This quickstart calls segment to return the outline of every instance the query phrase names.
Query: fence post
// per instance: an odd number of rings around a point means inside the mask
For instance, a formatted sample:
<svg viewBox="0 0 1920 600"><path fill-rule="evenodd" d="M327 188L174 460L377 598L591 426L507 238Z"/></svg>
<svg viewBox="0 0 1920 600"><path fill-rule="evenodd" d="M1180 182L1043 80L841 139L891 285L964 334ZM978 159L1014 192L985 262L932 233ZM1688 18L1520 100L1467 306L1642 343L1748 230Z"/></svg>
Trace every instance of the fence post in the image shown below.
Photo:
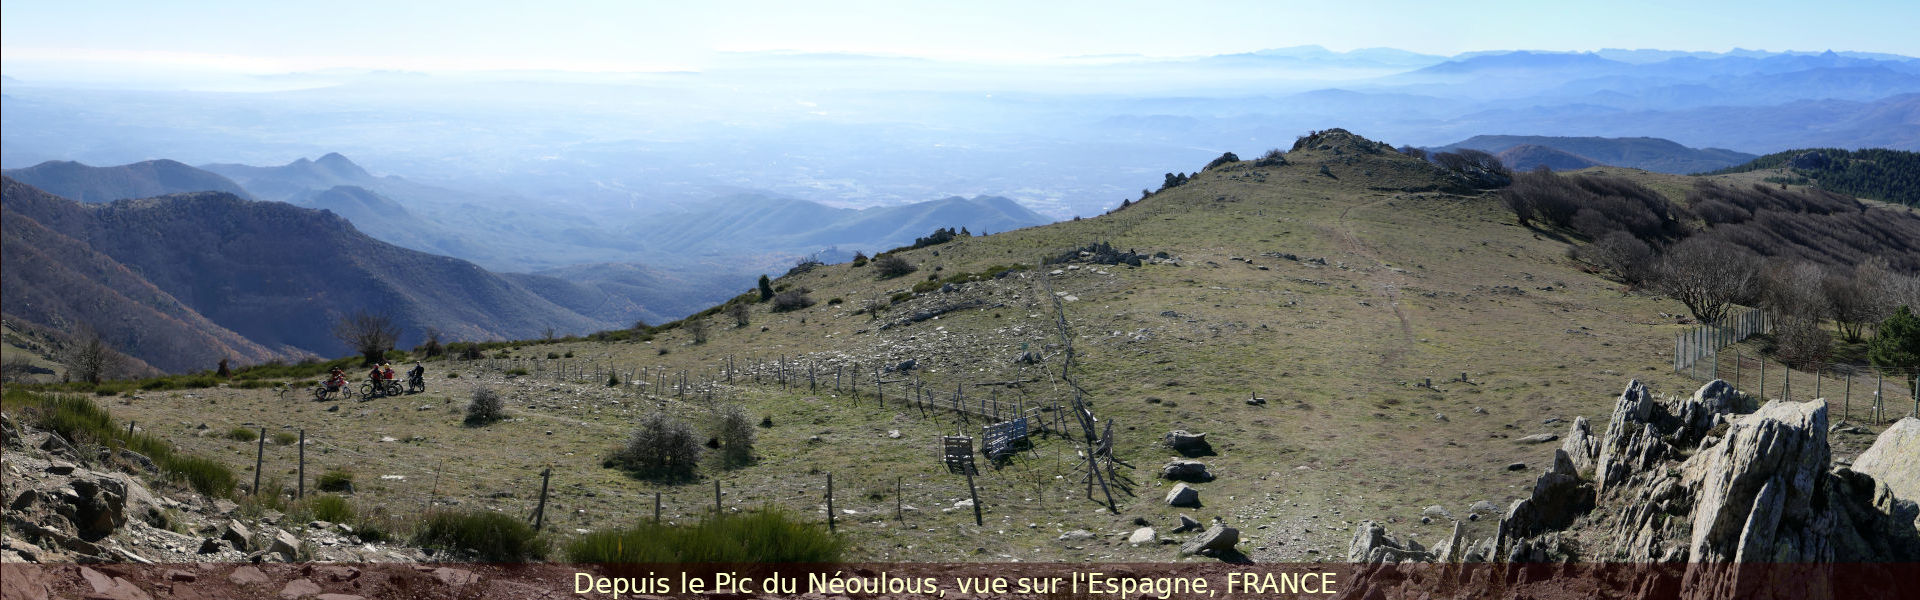
<svg viewBox="0 0 1920 600"><path fill-rule="evenodd" d="M974 483L973 470L970 465L965 470L969 489L970 499L972 500L977 526L984 526L981 506Z"/></svg>
<svg viewBox="0 0 1920 600"><path fill-rule="evenodd" d="M1783 390L1783 400L1787 401L1791 401L1791 391L1790 393L1792 367L1783 363L1785 371Z"/></svg>
<svg viewBox="0 0 1920 600"><path fill-rule="evenodd" d="M835 531L836 527L836 522L835 509L833 499L833 481L832 472L826 473L827 490L826 497L827 503L828 523L830 532Z"/></svg>
<svg viewBox="0 0 1920 600"><path fill-rule="evenodd" d="M304 461L305 437L304 429L299 430L299 441L298 454L299 458L298 477L298 498L304 498L304 489L305 485L304 472L305 459Z"/></svg>
<svg viewBox="0 0 1920 600"><path fill-rule="evenodd" d="M661 507L662 506L661 493L656 491L654 494L654 503L653 518L655 525L661 522Z"/></svg>
<svg viewBox="0 0 1920 600"><path fill-rule="evenodd" d="M252 494L256 496L259 494L261 482L261 474L263 466L264 448L264 444L266 437L266 428L261 426L257 450L255 476Z"/></svg>
<svg viewBox="0 0 1920 600"><path fill-rule="evenodd" d="M1763 356L1759 358L1760 367L1759 376L1759 398L1764 405L1766 399L1764 392L1765 382L1765 369L1766 361Z"/></svg>
<svg viewBox="0 0 1920 600"><path fill-rule="evenodd" d="M715 504L716 517L720 515L722 511L721 490L721 486L717 477L714 481Z"/></svg>
<svg viewBox="0 0 1920 600"><path fill-rule="evenodd" d="M901 496L903 492L902 477L896 476L896 521L903 521L903 514L902 510L903 500Z"/></svg>
<svg viewBox="0 0 1920 600"><path fill-rule="evenodd" d="M1876 384L1874 396L1873 422L1877 424L1884 421L1883 392L1883 388L1884 370L1876 368Z"/></svg>
<svg viewBox="0 0 1920 600"><path fill-rule="evenodd" d="M1842 423L1850 419L1851 382L1853 374L1850 369L1845 381L1845 399L1843 402L1843 416Z"/></svg>
<svg viewBox="0 0 1920 600"><path fill-rule="evenodd" d="M534 529L538 531L542 529L544 525L544 509L547 501L551 469L550 467L543 470L541 474L542 478L542 487L539 501L536 508Z"/></svg>

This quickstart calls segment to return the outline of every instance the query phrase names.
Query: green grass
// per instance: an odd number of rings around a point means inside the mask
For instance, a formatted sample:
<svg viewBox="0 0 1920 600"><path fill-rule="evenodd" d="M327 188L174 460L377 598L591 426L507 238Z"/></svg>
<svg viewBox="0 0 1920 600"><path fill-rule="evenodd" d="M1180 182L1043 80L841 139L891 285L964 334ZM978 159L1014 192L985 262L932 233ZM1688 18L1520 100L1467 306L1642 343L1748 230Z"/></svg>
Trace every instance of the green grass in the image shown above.
<svg viewBox="0 0 1920 600"><path fill-rule="evenodd" d="M459 510L436 510L425 515L412 537L412 542L420 546L436 548L471 554L482 560L496 562L512 562L545 558L547 551L547 541L536 533L530 525L515 517L502 513L484 510L463 511Z"/></svg>
<svg viewBox="0 0 1920 600"><path fill-rule="evenodd" d="M72 441L94 443L131 450L152 459L169 480L184 483L203 494L222 497L231 496L236 484L234 472L220 462L200 456L176 452L171 444L159 437L139 432L130 432L113 421L109 412L86 397L70 395L49 395L11 388L4 393L4 403L12 410L20 411L39 427L55 432Z"/></svg>
<svg viewBox="0 0 1920 600"><path fill-rule="evenodd" d="M353 491L354 474L351 470L343 469L330 469L316 478L316 489L327 492L349 492Z"/></svg>
<svg viewBox="0 0 1920 600"><path fill-rule="evenodd" d="M314 519L336 523L350 523L356 518L356 512L347 500L341 496L330 494L311 496L305 501L308 510Z"/></svg>
<svg viewBox="0 0 1920 600"><path fill-rule="evenodd" d="M276 432L271 435L271 440L273 444L280 446L293 446L299 443L299 435L287 432Z"/></svg>
<svg viewBox="0 0 1920 600"><path fill-rule="evenodd" d="M711 517L691 525L673 525L644 522L630 529L589 533L565 545L564 554L569 561L592 563L827 563L840 561L846 544L820 524L801 522L790 513L770 508L764 508L750 512Z"/></svg>
<svg viewBox="0 0 1920 600"><path fill-rule="evenodd" d="M224 435L228 439L241 442L251 442L258 439L259 433L254 429L247 427L236 426L228 430Z"/></svg>

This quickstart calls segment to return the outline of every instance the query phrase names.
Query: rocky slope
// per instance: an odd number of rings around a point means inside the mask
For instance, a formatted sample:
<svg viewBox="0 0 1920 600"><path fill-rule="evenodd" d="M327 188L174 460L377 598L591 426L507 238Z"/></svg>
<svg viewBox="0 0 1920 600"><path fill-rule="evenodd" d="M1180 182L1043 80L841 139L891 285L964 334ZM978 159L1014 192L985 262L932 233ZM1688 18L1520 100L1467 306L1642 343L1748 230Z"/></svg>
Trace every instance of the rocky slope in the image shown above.
<svg viewBox="0 0 1920 600"><path fill-rule="evenodd" d="M1458 524L1452 537L1431 550L1390 538L1380 524L1361 523L1348 553L1351 561L1375 563L1534 563L1602 561L1638 564L1869 563L1920 561L1920 507L1913 494L1914 440L1920 421L1910 418L1887 430L1854 468L1833 459L1827 437L1830 430L1825 401L1771 402L1754 409L1753 400L1716 379L1689 397L1656 399L1641 382L1632 381L1619 399L1603 432L1596 433L1584 418L1575 420L1547 470L1538 476L1529 496L1514 502L1494 528ZM1667 574L1668 581L1640 581L1635 587L1666 586L1688 597L1729 597L1750 592L1754 582L1739 569L1693 568ZM1361 592L1374 588L1363 580L1355 589Z"/></svg>

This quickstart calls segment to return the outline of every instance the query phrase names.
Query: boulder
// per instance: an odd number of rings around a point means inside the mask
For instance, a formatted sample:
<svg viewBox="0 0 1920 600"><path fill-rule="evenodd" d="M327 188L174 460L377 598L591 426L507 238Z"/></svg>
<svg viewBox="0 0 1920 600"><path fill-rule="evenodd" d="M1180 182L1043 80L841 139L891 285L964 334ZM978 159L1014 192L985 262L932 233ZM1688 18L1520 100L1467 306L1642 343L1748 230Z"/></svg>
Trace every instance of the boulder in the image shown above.
<svg viewBox="0 0 1920 600"><path fill-rule="evenodd" d="M1178 483L1167 494L1165 501L1169 506L1184 507L1200 507L1199 491L1183 483Z"/></svg>
<svg viewBox="0 0 1920 600"><path fill-rule="evenodd" d="M284 562L293 562L303 559L300 539L285 531L277 531L265 541L263 545L266 552L279 554Z"/></svg>
<svg viewBox="0 0 1920 600"><path fill-rule="evenodd" d="M1178 519L1180 524L1177 528L1172 531L1175 533L1183 533L1189 531L1197 530L1201 528L1201 523L1194 519L1186 515L1178 515Z"/></svg>
<svg viewBox="0 0 1920 600"><path fill-rule="evenodd" d="M1592 471L1597 460L1600 440L1593 435L1590 422L1582 416L1574 419L1560 449L1566 452L1573 464L1576 473Z"/></svg>
<svg viewBox="0 0 1920 600"><path fill-rule="evenodd" d="M1207 553L1216 555L1232 551L1239 540L1239 533L1237 529L1220 524L1216 524L1182 545L1181 554L1188 555Z"/></svg>
<svg viewBox="0 0 1920 600"><path fill-rule="evenodd" d="M1163 443L1183 456L1191 458L1196 457L1213 455L1214 452L1206 438L1206 433L1190 433L1184 430L1175 430L1168 433L1163 439Z"/></svg>
<svg viewBox="0 0 1920 600"><path fill-rule="evenodd" d="M1365 563L1430 562L1435 560L1435 554L1422 548L1417 544L1409 543L1404 544L1387 536L1384 527L1374 521L1362 521L1356 528L1355 536L1349 546L1348 555L1348 562Z"/></svg>
<svg viewBox="0 0 1920 600"><path fill-rule="evenodd" d="M229 520L223 529L220 538L230 543L237 550L248 553L253 547L253 534L251 530L237 520Z"/></svg>
<svg viewBox="0 0 1920 600"><path fill-rule="evenodd" d="M1775 401L1734 422L1724 442L1702 449L1682 465L1682 482L1699 484L1693 509L1689 560L1700 562L1824 562L1832 559L1825 538L1833 525L1816 514L1815 486L1828 470L1827 409L1824 400L1802 403Z"/></svg>
<svg viewBox="0 0 1920 600"><path fill-rule="evenodd" d="M1856 472L1869 475L1889 487L1894 495L1903 499L1920 502L1920 419L1909 417L1902 419L1881 433L1873 445L1854 460L1851 469Z"/></svg>
<svg viewBox="0 0 1920 600"><path fill-rule="evenodd" d="M1161 474L1162 478L1191 482L1201 482L1210 481L1214 478L1204 463L1198 461L1175 459L1163 466Z"/></svg>
<svg viewBox="0 0 1920 600"><path fill-rule="evenodd" d="M125 506L126 488L119 480L109 477L89 476L77 477L71 481L71 486L76 495L65 498L72 504L73 511L72 520L80 536L89 540L96 540L110 534L116 529L126 524Z"/></svg>
<svg viewBox="0 0 1920 600"><path fill-rule="evenodd" d="M1527 444L1537 444L1550 442L1560 438L1557 434L1546 433L1525 436L1514 441L1518 443Z"/></svg>
<svg viewBox="0 0 1920 600"><path fill-rule="evenodd" d="M1140 527L1133 532L1127 540L1129 544L1137 545L1151 543L1155 541L1157 537L1156 532L1152 527Z"/></svg>

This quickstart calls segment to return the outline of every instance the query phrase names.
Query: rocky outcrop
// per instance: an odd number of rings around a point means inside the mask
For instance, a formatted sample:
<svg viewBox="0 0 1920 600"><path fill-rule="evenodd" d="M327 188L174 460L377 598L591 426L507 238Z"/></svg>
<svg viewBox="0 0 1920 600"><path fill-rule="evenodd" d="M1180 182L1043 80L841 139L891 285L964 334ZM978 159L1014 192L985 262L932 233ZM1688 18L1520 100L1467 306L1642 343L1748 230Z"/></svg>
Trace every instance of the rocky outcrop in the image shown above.
<svg viewBox="0 0 1920 600"><path fill-rule="evenodd" d="M1828 442L1828 414L1825 402L1772 402L1755 409L1738 391L1718 380L1707 384L1690 396L1657 400L1636 380L1619 396L1604 433L1595 435L1586 419L1575 419L1548 469L1537 477L1528 495L1509 506L1493 539L1474 534L1466 522L1457 522L1454 534L1428 559L1403 552L1377 523L1362 523L1349 550L1349 561L1437 560L1443 562L1505 561L1515 563L1573 561L1712 564L1755 563L1852 563L1920 560L1920 507L1876 474L1895 481L1914 474L1920 451L1911 447L1920 420L1890 428L1853 469L1833 467ZM1693 569L1669 582L1685 596L1733 596L1755 584L1738 580L1740 569Z"/></svg>
<svg viewBox="0 0 1920 600"><path fill-rule="evenodd" d="M1373 521L1362 521L1356 528L1355 536L1349 547L1347 561L1355 563L1369 563L1429 562L1436 559L1435 554L1426 550L1410 540L1404 543L1388 536L1383 526Z"/></svg>
<svg viewBox="0 0 1920 600"><path fill-rule="evenodd" d="M1850 466L1853 471L1870 476L1888 486L1895 495L1904 499L1920 502L1920 419L1909 417L1902 419L1883 432L1869 449L1858 456Z"/></svg>

